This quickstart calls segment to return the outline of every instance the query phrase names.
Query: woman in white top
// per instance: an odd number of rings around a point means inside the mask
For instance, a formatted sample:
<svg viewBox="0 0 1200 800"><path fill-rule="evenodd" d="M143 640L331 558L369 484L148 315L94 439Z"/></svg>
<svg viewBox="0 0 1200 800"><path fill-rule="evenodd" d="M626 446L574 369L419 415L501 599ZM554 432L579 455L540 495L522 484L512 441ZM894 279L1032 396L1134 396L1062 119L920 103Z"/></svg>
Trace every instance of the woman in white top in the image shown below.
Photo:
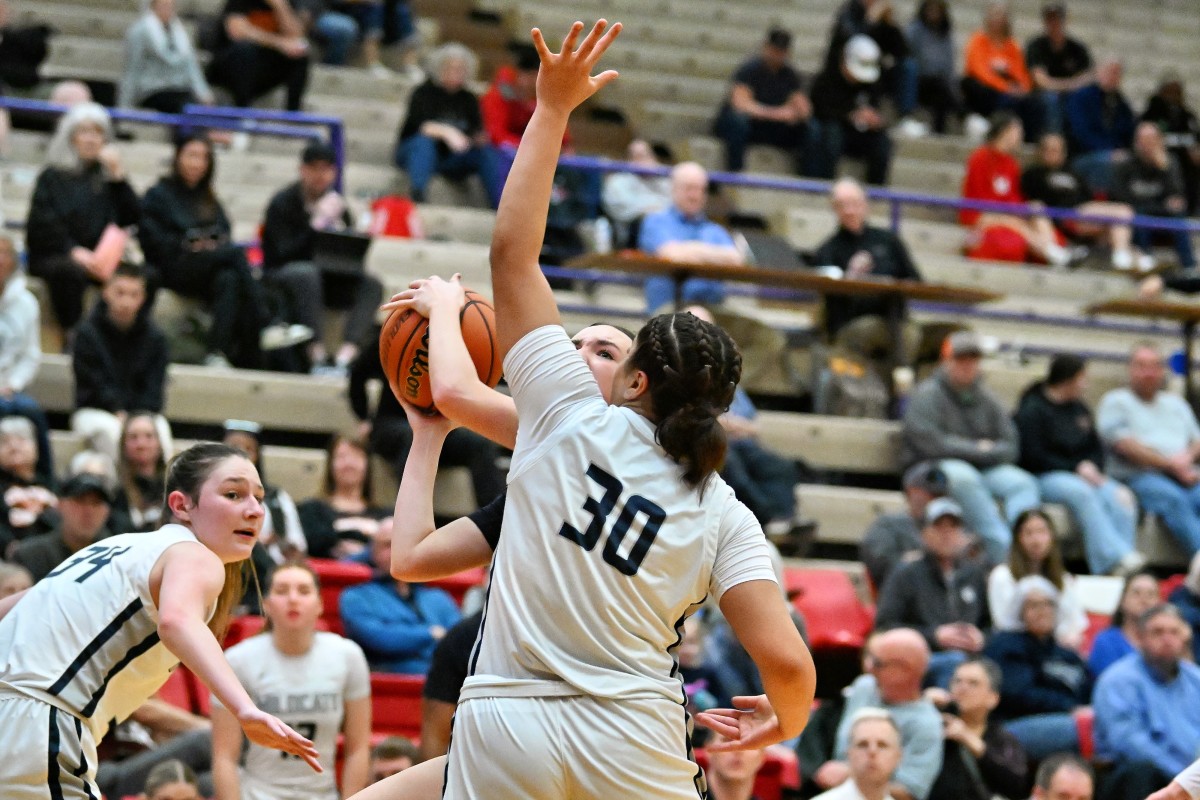
<svg viewBox="0 0 1200 800"><path fill-rule="evenodd" d="M189 34L176 13L175 0L149 0L144 14L128 29L125 39L125 57L122 76L118 89L118 105L125 107L139 106L169 113L180 113L187 104L213 104L214 97L198 61Z"/></svg>
<svg viewBox="0 0 1200 800"><path fill-rule="evenodd" d="M252 464L241 453L223 444L195 444L172 460L167 472L165 514L173 521L154 533L124 534L102 540L79 551L31 589L0 600L0 780L5 800L92 800L100 794L95 782L97 745L114 722L122 721L158 691L181 660L234 714L245 734L255 743L297 755L319 772L314 745L269 713L259 709L238 681L219 645L235 603L242 593L242 563L250 556L263 517L262 488Z"/></svg>
<svg viewBox="0 0 1200 800"><path fill-rule="evenodd" d="M371 728L370 674L365 656L357 644L336 634L316 630L322 610L318 579L309 566L295 561L277 567L269 579L263 604L268 623L267 631L231 647L225 656L253 699L312 740L322 763L334 763L339 732L345 736L340 796L333 771L314 776L299 759L288 758L251 742L244 750L244 737L233 715L215 698L212 710L213 736L213 776L216 800L334 800L352 795L367 785Z"/></svg>
<svg viewBox="0 0 1200 800"><path fill-rule="evenodd" d="M1056 631L1056 637L1060 644L1071 649L1079 649L1088 626L1088 619L1077 590L1074 577L1065 571L1057 534L1049 517L1041 509L1031 509L1021 514L1013 525L1013 544L1010 550L1008 563L999 565L993 569L988 578L988 606L996 630L1019 630L1024 627L1014 614L1015 585L1021 579L1030 575L1040 575L1050 581L1060 593Z"/></svg>

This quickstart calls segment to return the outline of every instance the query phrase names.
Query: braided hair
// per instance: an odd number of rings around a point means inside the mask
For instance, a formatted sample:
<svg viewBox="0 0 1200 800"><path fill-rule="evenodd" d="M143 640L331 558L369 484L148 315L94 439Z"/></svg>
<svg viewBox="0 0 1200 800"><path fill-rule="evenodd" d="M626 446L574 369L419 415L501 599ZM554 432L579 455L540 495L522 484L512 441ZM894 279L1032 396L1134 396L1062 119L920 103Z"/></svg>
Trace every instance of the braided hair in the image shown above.
<svg viewBox="0 0 1200 800"><path fill-rule="evenodd" d="M657 315L639 330L630 359L631 366L647 375L652 410L656 420L656 441L683 470L683 479L690 487L703 489L712 475L723 465L727 447L726 435L717 418L730 407L741 374L742 358L735 344L724 330L689 313Z"/></svg>

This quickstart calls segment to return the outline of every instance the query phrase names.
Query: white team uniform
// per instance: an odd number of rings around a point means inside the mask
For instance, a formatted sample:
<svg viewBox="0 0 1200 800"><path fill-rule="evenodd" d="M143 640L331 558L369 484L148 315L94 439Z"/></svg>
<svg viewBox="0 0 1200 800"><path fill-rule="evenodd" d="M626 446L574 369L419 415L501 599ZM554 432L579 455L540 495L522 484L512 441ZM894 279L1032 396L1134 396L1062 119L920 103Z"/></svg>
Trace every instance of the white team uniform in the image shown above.
<svg viewBox="0 0 1200 800"><path fill-rule="evenodd" d="M301 758L249 742L243 752L243 764L240 770L241 800L339 800L334 771L329 767L336 762L336 742L343 723L345 702L370 696L369 666L361 648L354 642L332 633L316 632L309 652L299 656L285 655L276 648L269 633L251 637L226 651L226 657L240 681L260 709L279 718L315 744L319 759L328 769L317 775ZM214 696L213 705L221 705Z"/></svg>
<svg viewBox="0 0 1200 800"><path fill-rule="evenodd" d="M710 595L718 600L731 587L749 580L777 581L758 521L716 474L702 494L683 483L680 469L655 442L653 423L633 411L606 404L589 370L561 327L547 326L528 333L505 357L505 370L519 413L518 437L509 473L509 492L480 634L455 719L445 798L470 798L695 798L704 792L703 775L691 758L685 702L676 656L684 620Z"/></svg>
<svg viewBox="0 0 1200 800"><path fill-rule="evenodd" d="M112 724L122 721L159 690L179 660L159 641L157 609L150 595L150 572L168 547L198 540L185 526L169 524L155 532L125 534L104 539L78 552L35 585L0 622L0 786L5 800L100 798L95 784L96 746Z"/></svg>

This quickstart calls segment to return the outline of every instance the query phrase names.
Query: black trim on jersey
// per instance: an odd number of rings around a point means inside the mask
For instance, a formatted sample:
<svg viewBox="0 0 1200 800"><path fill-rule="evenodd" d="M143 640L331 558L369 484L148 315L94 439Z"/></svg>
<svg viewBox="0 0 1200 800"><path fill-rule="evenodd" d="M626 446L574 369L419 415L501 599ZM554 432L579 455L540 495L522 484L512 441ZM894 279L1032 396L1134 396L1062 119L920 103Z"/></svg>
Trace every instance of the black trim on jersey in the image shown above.
<svg viewBox="0 0 1200 800"><path fill-rule="evenodd" d="M471 653L468 670L468 677L474 676L481 649L484 632L488 614L488 609L490 598L490 593L494 585L494 581L489 579L481 611L482 615L476 641ZM493 558L493 562L490 573L494 575L497 556Z"/></svg>
<svg viewBox="0 0 1200 800"><path fill-rule="evenodd" d="M49 694L56 695L62 691L95 654L99 652L120 630L124 624L142 610L143 606L141 598L135 600L115 617L80 653L77 657L67 668L57 681L47 689ZM84 712L84 716L88 716L88 712Z"/></svg>
<svg viewBox="0 0 1200 800"><path fill-rule="evenodd" d="M693 746L694 722L687 710L687 697L682 676L679 674L680 666L677 652L684 636L684 625L687 619L700 608L707 599L707 595L697 603L690 606L674 625L677 635L676 641L666 649L672 660L672 669L669 677L680 679L681 699L679 704L684 714L685 757L697 768L692 780L700 800L708 800L706 776L696 760Z"/></svg>
<svg viewBox="0 0 1200 800"><path fill-rule="evenodd" d="M59 761L61 746L61 737L58 725L58 709L50 705L49 722L48 761L48 787L52 800L64 800L60 776L61 768Z"/></svg>
<svg viewBox="0 0 1200 800"><path fill-rule="evenodd" d="M125 656L112 667L85 707L81 711L82 716L89 717L95 712L96 708L103 697L112 679L132 661L159 643L160 639L156 630L127 652ZM140 607L140 600L137 601Z"/></svg>
<svg viewBox="0 0 1200 800"><path fill-rule="evenodd" d="M98 800L97 796L92 792L92 788L87 779L88 766L85 753L83 747L83 726L80 718L74 717L77 739L80 744L80 764L73 774L80 779L88 796L88 800Z"/></svg>
<svg viewBox="0 0 1200 800"><path fill-rule="evenodd" d="M446 797L449 775L450 761L450 752L453 747L449 747L447 752L443 772L443 781L442 790L439 797L443 799ZM452 715L450 727L450 741L453 742L453 730L456 717L456 713Z"/></svg>

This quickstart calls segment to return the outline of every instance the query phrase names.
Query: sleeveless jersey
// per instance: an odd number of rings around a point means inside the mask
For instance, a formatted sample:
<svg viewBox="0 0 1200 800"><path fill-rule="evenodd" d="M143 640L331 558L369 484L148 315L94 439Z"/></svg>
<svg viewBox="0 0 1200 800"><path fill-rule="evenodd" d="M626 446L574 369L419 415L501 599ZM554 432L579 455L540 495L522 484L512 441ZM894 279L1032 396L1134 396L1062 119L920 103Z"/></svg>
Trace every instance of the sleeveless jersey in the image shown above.
<svg viewBox="0 0 1200 800"><path fill-rule="evenodd" d="M154 532L124 534L104 539L77 552L36 584L0 622L0 690L15 691L51 704L85 721L98 743L110 727L125 719L162 686L179 660L158 640L158 611L150 595L149 574L166 549L183 542L198 542L190 530L177 524L169 524Z"/></svg>
<svg viewBox="0 0 1200 800"><path fill-rule="evenodd" d="M710 595L719 600L727 589L749 580L776 580L764 535L756 519L716 474L702 493L683 482L680 469L655 441L654 424L636 412L606 404L590 371L560 326L545 326L529 333L508 352L504 368L519 414L518 436L510 468L508 495L481 630L462 697L579 694L615 699L664 697L683 703L675 651L681 641L683 621Z"/></svg>
<svg viewBox="0 0 1200 800"><path fill-rule="evenodd" d="M328 767L336 762L336 740L344 722L344 702L370 697L369 666L361 648L354 642L332 633L317 632L308 653L297 656L284 655L274 645L270 633L251 637L226 651L226 656L239 680L259 708L279 718L314 743L326 772L317 775L300 758L250 742L246 744L241 772L242 800L339 800L334 771ZM214 695L212 704L221 705Z"/></svg>

